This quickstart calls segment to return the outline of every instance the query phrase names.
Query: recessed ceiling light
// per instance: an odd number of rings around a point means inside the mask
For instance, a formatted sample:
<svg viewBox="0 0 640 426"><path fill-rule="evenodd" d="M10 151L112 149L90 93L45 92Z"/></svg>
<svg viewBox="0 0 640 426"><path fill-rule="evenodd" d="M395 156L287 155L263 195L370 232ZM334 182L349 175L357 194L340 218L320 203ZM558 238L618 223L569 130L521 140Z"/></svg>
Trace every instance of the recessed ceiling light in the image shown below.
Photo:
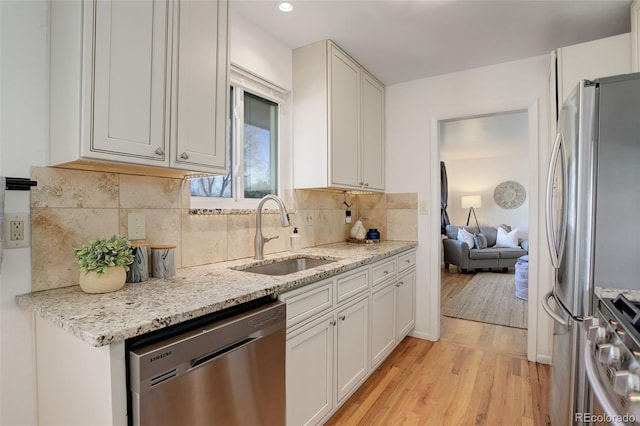
<svg viewBox="0 0 640 426"><path fill-rule="evenodd" d="M293 10L293 6L291 3L285 2L281 2L279 5L279 9L284 12L289 12Z"/></svg>

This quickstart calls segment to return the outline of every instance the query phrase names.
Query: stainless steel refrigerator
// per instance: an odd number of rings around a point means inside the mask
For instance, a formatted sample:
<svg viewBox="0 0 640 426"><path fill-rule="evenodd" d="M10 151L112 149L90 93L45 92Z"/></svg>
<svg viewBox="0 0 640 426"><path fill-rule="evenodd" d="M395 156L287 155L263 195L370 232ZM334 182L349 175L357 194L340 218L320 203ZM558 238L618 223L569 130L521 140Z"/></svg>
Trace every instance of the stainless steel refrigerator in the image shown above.
<svg viewBox="0 0 640 426"><path fill-rule="evenodd" d="M560 113L557 136L552 153L547 186L546 222L550 253L556 272L553 290L543 299L543 308L554 320L553 347L550 399L550 417L553 426L580 424L576 414L590 411L590 398L582 355L586 336L582 326L583 319L593 313L593 293L595 287L626 289L640 289L640 72L590 81L581 81L566 100Z"/></svg>

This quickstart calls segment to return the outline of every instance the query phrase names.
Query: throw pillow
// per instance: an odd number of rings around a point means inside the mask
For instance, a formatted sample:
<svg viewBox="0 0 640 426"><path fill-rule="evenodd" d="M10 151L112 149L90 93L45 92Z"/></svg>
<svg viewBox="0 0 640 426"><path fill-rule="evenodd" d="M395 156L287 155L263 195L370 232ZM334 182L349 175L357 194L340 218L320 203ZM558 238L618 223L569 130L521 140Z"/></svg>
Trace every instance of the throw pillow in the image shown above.
<svg viewBox="0 0 640 426"><path fill-rule="evenodd" d="M470 233L461 227L460 227L458 231L457 238L455 239L466 242L470 249L474 247L474 241L473 234Z"/></svg>
<svg viewBox="0 0 640 426"><path fill-rule="evenodd" d="M477 249L483 249L487 248L487 241L486 236L480 233L474 233L473 237L474 239L474 243Z"/></svg>
<svg viewBox="0 0 640 426"><path fill-rule="evenodd" d="M496 247L517 248L519 247L518 242L518 234L519 228L514 228L511 232L507 232L504 228L498 226L497 231L496 243L495 245Z"/></svg>

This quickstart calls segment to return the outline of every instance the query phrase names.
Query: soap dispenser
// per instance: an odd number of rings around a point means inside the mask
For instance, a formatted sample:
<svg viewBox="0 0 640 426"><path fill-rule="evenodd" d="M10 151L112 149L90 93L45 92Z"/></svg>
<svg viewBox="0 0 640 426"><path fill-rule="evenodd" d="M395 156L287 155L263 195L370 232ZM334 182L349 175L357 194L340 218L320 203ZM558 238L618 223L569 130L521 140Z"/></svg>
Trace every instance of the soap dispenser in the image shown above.
<svg viewBox="0 0 640 426"><path fill-rule="evenodd" d="M290 246L292 251L298 251L300 247L300 235L298 232L298 228L294 227L293 233L290 237Z"/></svg>

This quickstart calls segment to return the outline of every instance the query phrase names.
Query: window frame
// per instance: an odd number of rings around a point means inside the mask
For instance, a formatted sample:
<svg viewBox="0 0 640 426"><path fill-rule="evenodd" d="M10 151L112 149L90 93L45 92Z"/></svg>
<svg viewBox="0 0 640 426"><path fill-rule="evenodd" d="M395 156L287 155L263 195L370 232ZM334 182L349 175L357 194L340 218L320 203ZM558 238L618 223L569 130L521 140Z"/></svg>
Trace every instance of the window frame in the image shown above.
<svg viewBox="0 0 640 426"><path fill-rule="evenodd" d="M277 126L277 156L276 160L277 168L277 180L278 196L282 194L282 122L283 111L287 110L288 91L255 75L250 72L232 64L230 68L230 87L233 86L233 99L228 100L233 103L232 129L230 144L232 144L234 153L231 166L233 173L232 196L228 198L220 197L214 197L190 196L190 208L195 209L256 209L260 200L244 198L243 148L244 136L244 127L240 121L244 106L244 93L247 92L275 103L278 109ZM190 192L190 181L188 186ZM226 106L231 110L230 105Z"/></svg>

